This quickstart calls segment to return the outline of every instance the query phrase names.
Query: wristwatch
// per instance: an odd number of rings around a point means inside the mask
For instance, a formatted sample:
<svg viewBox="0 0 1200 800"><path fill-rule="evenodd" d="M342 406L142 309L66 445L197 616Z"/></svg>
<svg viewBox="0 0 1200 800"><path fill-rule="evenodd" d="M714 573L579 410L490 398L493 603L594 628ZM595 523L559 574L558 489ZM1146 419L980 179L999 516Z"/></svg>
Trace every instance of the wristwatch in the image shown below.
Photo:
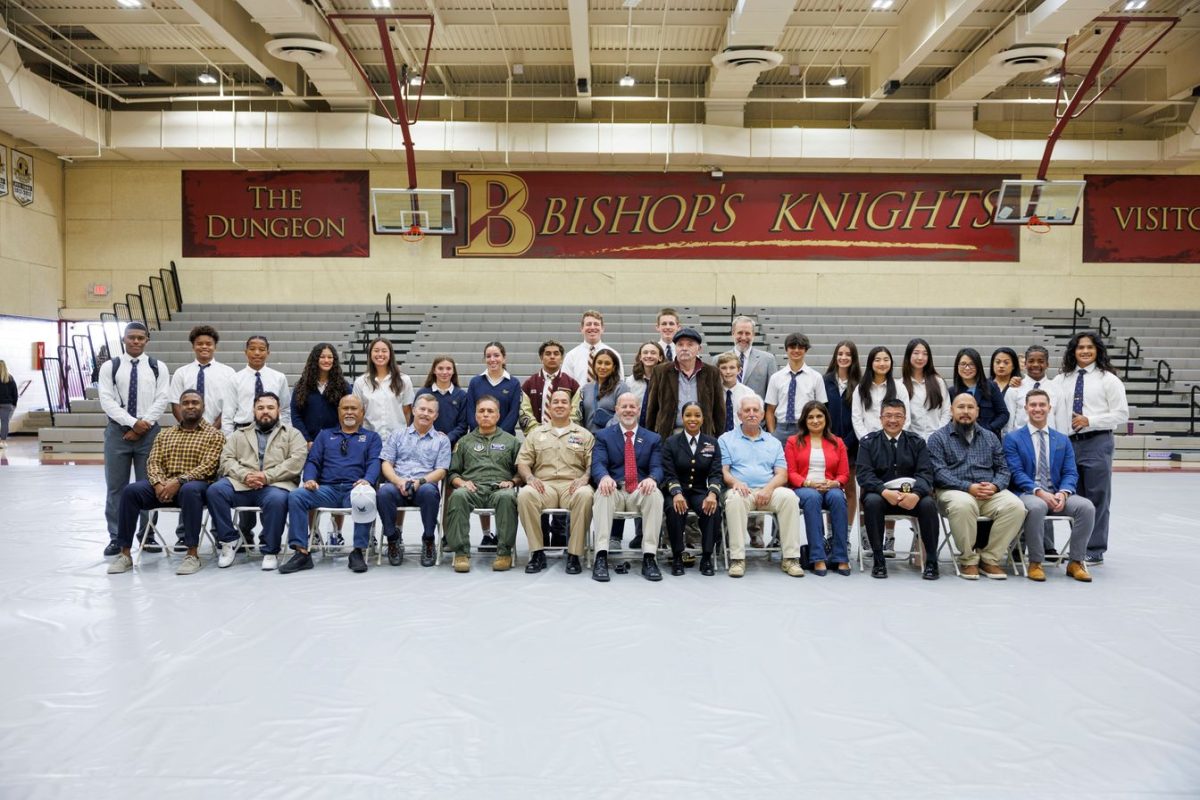
<svg viewBox="0 0 1200 800"><path fill-rule="evenodd" d="M425 485L427 482L425 478L421 477L417 480L417 484L418 488L421 486Z"/></svg>

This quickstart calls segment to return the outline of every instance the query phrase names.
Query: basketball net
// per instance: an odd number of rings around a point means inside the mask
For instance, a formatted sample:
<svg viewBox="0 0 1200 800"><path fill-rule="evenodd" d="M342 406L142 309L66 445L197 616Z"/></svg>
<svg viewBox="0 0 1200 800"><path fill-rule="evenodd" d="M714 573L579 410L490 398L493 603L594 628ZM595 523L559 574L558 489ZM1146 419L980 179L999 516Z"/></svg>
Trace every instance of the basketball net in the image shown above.
<svg viewBox="0 0 1200 800"><path fill-rule="evenodd" d="M415 243L421 241L425 236L419 224L414 223L407 232L400 234L403 240L410 243Z"/></svg>
<svg viewBox="0 0 1200 800"><path fill-rule="evenodd" d="M1049 224L1044 222L1035 214L1030 216L1030 218L1026 225L1031 232L1037 234L1045 234L1050 232L1051 228Z"/></svg>

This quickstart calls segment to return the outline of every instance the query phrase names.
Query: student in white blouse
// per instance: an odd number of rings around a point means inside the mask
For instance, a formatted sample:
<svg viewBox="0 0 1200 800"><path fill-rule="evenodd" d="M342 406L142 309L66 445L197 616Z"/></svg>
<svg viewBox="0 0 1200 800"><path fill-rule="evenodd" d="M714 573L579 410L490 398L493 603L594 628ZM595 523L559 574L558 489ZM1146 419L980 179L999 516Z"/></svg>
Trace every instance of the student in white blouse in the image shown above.
<svg viewBox="0 0 1200 800"><path fill-rule="evenodd" d="M1071 337L1065 351L1061 370L1054 383L1059 404L1055 414L1058 430L1067 432L1073 445L1078 473L1078 493L1092 501L1096 511L1095 523L1089 542L1085 566L1102 565L1108 542L1114 443L1114 432L1125 426L1129 413L1125 388L1112 366L1101 336L1092 332L1083 332Z"/></svg>
<svg viewBox="0 0 1200 800"><path fill-rule="evenodd" d="M290 407L290 392L287 378L282 373L267 366L270 350L269 340L263 335L254 335L247 339L244 352L247 366L236 373L232 382L230 395L226 398L222 410L222 431L227 437L237 430L254 424L254 403L257 396L265 392L272 392L280 399L281 423L291 426Z"/></svg>
<svg viewBox="0 0 1200 800"><path fill-rule="evenodd" d="M233 369L215 359L215 354L220 338L216 329L208 325L197 325L190 330L189 338L195 357L194 361L178 368L171 377L169 397L172 412L176 419L180 419L179 400L184 390L193 389L199 392L204 400L204 420L220 429L224 403L232 396L235 373Z"/></svg>
<svg viewBox="0 0 1200 800"><path fill-rule="evenodd" d="M409 423L414 395L412 380L397 367L393 347L388 339L380 337L371 342L368 352L369 363L366 372L355 379L351 392L361 400L364 406L364 428L377 432L385 440L394 432L404 429Z"/></svg>
<svg viewBox="0 0 1200 800"><path fill-rule="evenodd" d="M926 441L934 431L950 423L950 400L947 384L937 372L930 347L927 341L921 338L913 338L906 347L902 369L903 386L909 395L908 429Z"/></svg>
<svg viewBox="0 0 1200 800"><path fill-rule="evenodd" d="M869 433L883 429L880 419L880 409L883 400L898 399L903 403L908 411L910 404L909 394L903 383L897 383L892 375L893 361L889 348L878 346L870 351L866 360L868 375L860 382L852 400L852 422L855 434L860 440ZM909 428L911 413L906 413L905 429Z"/></svg>

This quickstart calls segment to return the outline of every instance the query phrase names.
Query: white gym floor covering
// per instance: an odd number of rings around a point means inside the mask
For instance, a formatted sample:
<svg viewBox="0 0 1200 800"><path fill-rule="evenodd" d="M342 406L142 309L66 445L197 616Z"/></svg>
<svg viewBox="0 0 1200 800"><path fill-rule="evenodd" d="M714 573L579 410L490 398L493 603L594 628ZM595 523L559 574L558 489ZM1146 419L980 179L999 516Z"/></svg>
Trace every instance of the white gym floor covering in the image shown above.
<svg viewBox="0 0 1200 800"><path fill-rule="evenodd" d="M407 563L354 576L341 558L292 577L262 572L253 561L220 571L208 556L200 574L177 578L161 556L147 556L139 572L105 575L100 466L13 466L0 469L2 623L0 627L0 797L175 798L409 797L543 798L710 797L1162 797L1200 794L1200 580L1194 555L1200 529L1195 513L1200 474L1119 474L1112 550L1090 586L1075 583L1052 569L1047 583L963 581L945 563L942 580L930 584L901 564L885 582L865 575L789 578L760 561L740 580L689 574L653 585L632 572L604 585L563 573L560 561L542 575L492 574L488 560L476 560L469 575ZM418 516L409 512L409 538L416 538Z"/></svg>

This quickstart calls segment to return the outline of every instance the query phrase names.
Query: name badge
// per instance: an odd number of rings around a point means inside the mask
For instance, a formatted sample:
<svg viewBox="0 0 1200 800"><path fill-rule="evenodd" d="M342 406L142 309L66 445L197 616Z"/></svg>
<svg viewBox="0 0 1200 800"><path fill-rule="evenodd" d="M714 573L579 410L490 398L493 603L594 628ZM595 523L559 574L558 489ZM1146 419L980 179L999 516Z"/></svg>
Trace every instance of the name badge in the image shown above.
<svg viewBox="0 0 1200 800"><path fill-rule="evenodd" d="M507 449L507 445L502 443L494 443L489 447L493 451L504 451Z"/></svg>

